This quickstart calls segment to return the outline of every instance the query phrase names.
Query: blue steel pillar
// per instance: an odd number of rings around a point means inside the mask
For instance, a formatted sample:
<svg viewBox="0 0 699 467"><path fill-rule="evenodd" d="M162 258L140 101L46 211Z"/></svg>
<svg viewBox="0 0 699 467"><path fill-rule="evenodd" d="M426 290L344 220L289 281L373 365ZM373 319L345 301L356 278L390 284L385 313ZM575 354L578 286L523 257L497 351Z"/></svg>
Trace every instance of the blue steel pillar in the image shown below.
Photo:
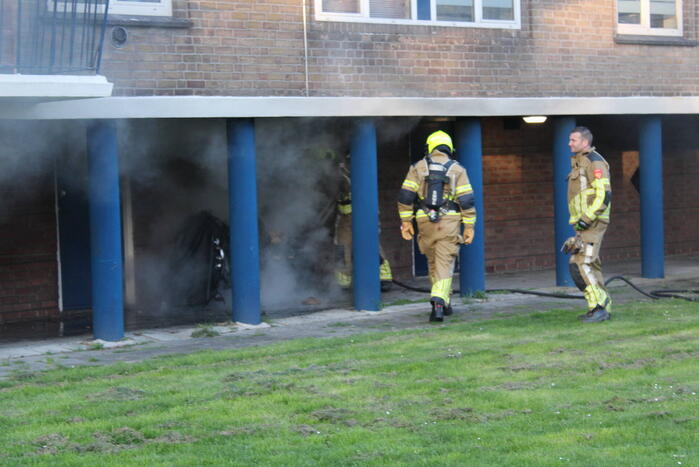
<svg viewBox="0 0 699 467"><path fill-rule="evenodd" d="M116 124L112 121L95 121L87 127L87 144L89 179L88 185L89 195L92 294L93 322L93 331L95 338L110 341L116 341L124 338L122 236L117 139Z"/></svg>
<svg viewBox="0 0 699 467"><path fill-rule="evenodd" d="M378 311L380 307L379 246L378 195L377 151L376 130L374 121L367 119L361 119L356 126L351 142L351 179L352 215L352 237L353 279L354 305L357 310Z"/></svg>
<svg viewBox="0 0 699 467"><path fill-rule="evenodd" d="M576 126L575 117L554 117L553 122L553 163L554 197L555 244L556 260L556 286L573 286L574 284L570 275L568 255L560 251L561 247L565 240L575 234L573 228L568 222L570 215L568 210L567 193L567 177L571 169L570 159L572 155L568 143L571 130Z"/></svg>
<svg viewBox="0 0 699 467"><path fill-rule="evenodd" d="M662 124L659 116L650 116L642 119L639 137L640 197L642 272L642 278L664 278L664 229L662 157Z"/></svg>
<svg viewBox="0 0 699 467"><path fill-rule="evenodd" d="M232 321L255 325L261 323L259 251L255 136L254 120L250 119L229 119L227 123L228 157L229 210L232 299Z"/></svg>
<svg viewBox="0 0 699 467"><path fill-rule="evenodd" d="M475 291L485 291L485 249L484 206L483 199L484 195L483 186L481 122L479 118L464 118L457 120L456 125L455 146L458 159L461 165L466 168L474 193L477 213L477 219L475 227L475 236L472 244L460 247L460 288L462 296L472 295Z"/></svg>

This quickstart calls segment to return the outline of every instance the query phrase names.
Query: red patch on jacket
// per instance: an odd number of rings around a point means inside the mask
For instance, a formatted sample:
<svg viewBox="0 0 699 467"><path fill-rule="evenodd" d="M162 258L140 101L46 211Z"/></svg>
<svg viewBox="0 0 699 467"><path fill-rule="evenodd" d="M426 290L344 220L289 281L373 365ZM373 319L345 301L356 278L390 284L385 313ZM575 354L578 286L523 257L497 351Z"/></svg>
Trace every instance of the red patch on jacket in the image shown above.
<svg viewBox="0 0 699 467"><path fill-rule="evenodd" d="M601 179L603 176L603 171L600 169L595 169L593 172L594 177L598 179Z"/></svg>

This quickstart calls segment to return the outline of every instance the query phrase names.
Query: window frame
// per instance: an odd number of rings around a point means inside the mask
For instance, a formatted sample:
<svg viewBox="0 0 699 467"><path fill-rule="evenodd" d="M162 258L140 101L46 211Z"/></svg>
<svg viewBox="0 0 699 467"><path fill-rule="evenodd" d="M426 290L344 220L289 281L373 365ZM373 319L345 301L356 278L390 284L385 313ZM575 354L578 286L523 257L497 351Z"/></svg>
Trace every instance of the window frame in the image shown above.
<svg viewBox="0 0 699 467"><path fill-rule="evenodd" d="M652 28L650 25L650 0L640 0L640 24L629 24L619 23L619 0L615 0L615 21L617 28L617 33L624 35L670 36L673 37L679 37L683 36L683 0L675 0L675 7L677 23L678 27L673 29L667 28Z"/></svg>
<svg viewBox="0 0 699 467"><path fill-rule="evenodd" d="M172 0L159 0L159 4L148 4L131 0L110 0L108 14L113 15L159 16L172 16ZM56 10L60 14L63 10L60 4L65 3L69 3L73 0L58 0ZM78 0L75 4L76 11L80 12L84 10L85 3ZM46 0L47 8L49 12L53 11L54 5L54 0ZM97 6L96 11L91 11L91 13L104 14L104 4Z"/></svg>
<svg viewBox="0 0 699 467"><path fill-rule="evenodd" d="M369 17L370 0L359 0L360 13L342 13L322 12L322 6L323 0L314 0L315 20L320 21L350 22L370 24L383 24L406 25L458 27L475 28L521 29L521 0L513 0L514 20L495 20L483 19L483 0L474 0L474 22L469 22L435 20L437 19L423 20L417 19L418 11L417 0L410 0L410 19L376 18ZM436 18L437 0L430 0L430 18Z"/></svg>
<svg viewBox="0 0 699 467"><path fill-rule="evenodd" d="M172 0L159 0L159 4L150 4L128 0L110 0L109 5L109 15L127 15L150 16L172 16Z"/></svg>

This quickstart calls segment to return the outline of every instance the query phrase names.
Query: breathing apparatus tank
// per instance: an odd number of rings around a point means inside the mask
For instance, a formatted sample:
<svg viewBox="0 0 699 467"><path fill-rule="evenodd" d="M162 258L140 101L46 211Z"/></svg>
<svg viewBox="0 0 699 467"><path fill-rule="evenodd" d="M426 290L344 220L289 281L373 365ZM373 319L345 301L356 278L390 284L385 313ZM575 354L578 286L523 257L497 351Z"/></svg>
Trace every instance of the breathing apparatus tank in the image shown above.
<svg viewBox="0 0 699 467"><path fill-rule="evenodd" d="M441 215L447 211L447 200L444 196L444 186L451 182L447 174L450 168L456 161L450 160L444 164L433 161L429 154L436 149L450 156L453 154L454 150L451 138L448 134L442 131L437 131L428 136L426 143L426 154L425 158L427 163L429 172L426 178L426 182L427 188L424 203L424 209L428 217L431 222L438 222Z"/></svg>

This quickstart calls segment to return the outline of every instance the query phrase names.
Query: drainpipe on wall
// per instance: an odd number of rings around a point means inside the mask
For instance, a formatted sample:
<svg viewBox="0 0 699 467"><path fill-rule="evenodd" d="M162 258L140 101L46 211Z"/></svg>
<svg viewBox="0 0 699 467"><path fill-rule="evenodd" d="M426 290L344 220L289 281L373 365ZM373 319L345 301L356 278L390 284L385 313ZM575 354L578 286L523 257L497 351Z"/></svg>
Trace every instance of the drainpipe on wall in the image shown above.
<svg viewBox="0 0 699 467"><path fill-rule="evenodd" d="M309 82L308 59L308 39L307 35L306 4L306 0L302 0L302 13L303 25L304 47L304 57L305 79L305 94L307 98L309 95Z"/></svg>

